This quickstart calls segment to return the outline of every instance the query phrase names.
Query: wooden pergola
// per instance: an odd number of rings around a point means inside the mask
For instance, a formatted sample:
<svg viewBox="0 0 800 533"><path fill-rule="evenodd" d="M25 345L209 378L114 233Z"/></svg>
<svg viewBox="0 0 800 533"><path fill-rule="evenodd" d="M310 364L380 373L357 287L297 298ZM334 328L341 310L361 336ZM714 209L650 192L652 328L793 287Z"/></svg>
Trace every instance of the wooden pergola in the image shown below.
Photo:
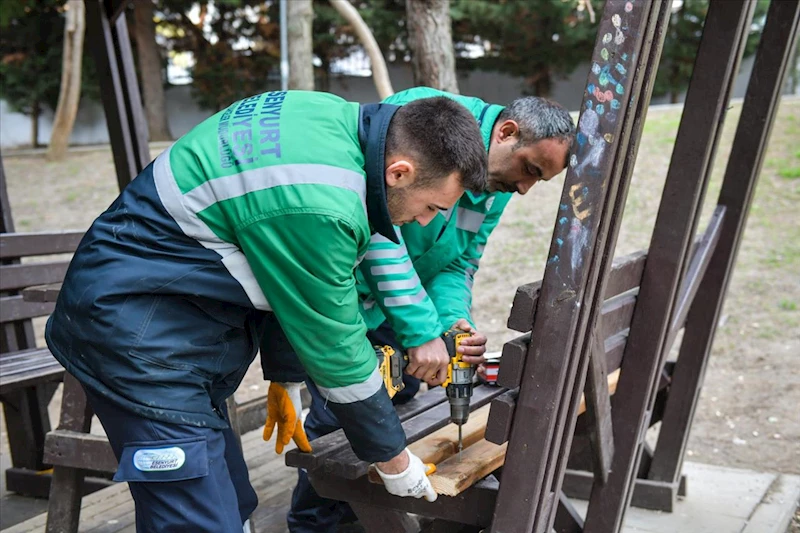
<svg viewBox="0 0 800 533"><path fill-rule="evenodd" d="M751 0L711 0L650 246L646 257L612 265L617 237L673 2L665 0L606 0L580 114L578 142L573 147L543 281L519 288L508 324L527 334L510 343L501 368L501 384L508 389L475 394L484 403L492 402L486 439L508 443L504 466L491 477L463 491L458 497L428 502L393 497L368 482L366 465L360 464L341 435L332 434L310 454L289 453L287 463L307 468L319 493L351 501L367 529L408 531L405 511L432 517L439 528L455 531L488 528L497 533L564 532L619 532L630 503L669 510L683 487L681 466L716 328L779 101L800 18L800 0L771 1L714 216L704 232L698 233L699 219L735 76L741 59L755 5ZM130 182L150 161L145 122L125 19L128 2L117 0L86 0L87 40L94 53L120 189ZM79 513L82 450L62 446L51 488L49 531L76 531ZM407 434L420 439L442 427L448 415L433 396L402 413ZM613 347L603 336L604 304L612 294L632 298L624 334ZM644 433L656 419L662 424L656 449L645 446ZM572 495L590 499L585 519L577 514L569 501ZM575 437L581 395L585 392L587 412L581 420L585 437ZM677 361L666 361L680 330L684 332ZM620 369L615 395L609 396L608 373ZM73 379L64 399L80 400L82 392Z"/></svg>

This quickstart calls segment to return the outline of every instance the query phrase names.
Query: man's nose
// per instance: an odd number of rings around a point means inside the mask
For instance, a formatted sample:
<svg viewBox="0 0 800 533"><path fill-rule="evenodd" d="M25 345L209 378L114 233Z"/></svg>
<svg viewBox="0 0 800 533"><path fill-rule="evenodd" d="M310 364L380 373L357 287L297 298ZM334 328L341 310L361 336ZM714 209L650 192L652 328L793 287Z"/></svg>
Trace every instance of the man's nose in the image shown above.
<svg viewBox="0 0 800 533"><path fill-rule="evenodd" d="M521 195L525 195L535 184L538 180L535 179L531 180L522 181L517 183L517 190Z"/></svg>
<svg viewBox="0 0 800 533"><path fill-rule="evenodd" d="M414 218L422 227L427 226L433 219L437 213L435 212L426 213L418 216Z"/></svg>

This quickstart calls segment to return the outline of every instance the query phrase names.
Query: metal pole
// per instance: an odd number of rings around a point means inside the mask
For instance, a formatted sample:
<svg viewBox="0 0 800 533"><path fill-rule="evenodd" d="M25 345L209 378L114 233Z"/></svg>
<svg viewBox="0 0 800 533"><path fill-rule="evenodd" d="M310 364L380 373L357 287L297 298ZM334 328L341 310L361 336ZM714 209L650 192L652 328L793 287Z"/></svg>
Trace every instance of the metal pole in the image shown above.
<svg viewBox="0 0 800 533"><path fill-rule="evenodd" d="M288 90L289 67L288 56L288 38L287 15L287 0L280 0L279 6L280 14L279 19L280 27L280 51L281 57L280 61L281 81L281 90L285 91Z"/></svg>

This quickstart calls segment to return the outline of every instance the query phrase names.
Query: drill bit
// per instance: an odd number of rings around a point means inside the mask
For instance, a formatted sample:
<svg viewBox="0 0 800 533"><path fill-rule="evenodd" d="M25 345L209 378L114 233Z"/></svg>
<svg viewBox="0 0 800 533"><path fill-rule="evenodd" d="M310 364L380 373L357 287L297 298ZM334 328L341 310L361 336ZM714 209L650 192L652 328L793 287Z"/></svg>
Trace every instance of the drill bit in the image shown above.
<svg viewBox="0 0 800 533"><path fill-rule="evenodd" d="M462 438L462 425L458 423L458 442L459 458L459 462L461 462L462 458L463 443Z"/></svg>

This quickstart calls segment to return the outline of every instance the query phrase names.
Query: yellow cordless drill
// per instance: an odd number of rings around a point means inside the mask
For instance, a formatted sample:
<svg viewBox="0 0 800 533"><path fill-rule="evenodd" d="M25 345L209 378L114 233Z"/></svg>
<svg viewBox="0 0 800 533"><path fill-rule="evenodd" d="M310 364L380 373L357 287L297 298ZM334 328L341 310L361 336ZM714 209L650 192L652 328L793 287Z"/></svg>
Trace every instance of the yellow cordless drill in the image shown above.
<svg viewBox="0 0 800 533"><path fill-rule="evenodd" d="M473 387L473 378L475 374L475 367L462 360L462 354L456 350L462 340L470 336L469 333L456 329L451 329L442 334L450 359L447 377L442 385L446 390L446 394L450 405L451 421L459 427L459 455L463 449L462 436L462 425L466 423L469 417L469 408ZM408 363L408 358L407 354L397 352L390 345L375 346L375 351L379 361L379 369L390 398L403 389L402 375Z"/></svg>
<svg viewBox="0 0 800 533"><path fill-rule="evenodd" d="M462 356L457 350L462 340L470 336L469 333L456 329L450 329L442 335L451 359L448 368L448 376L442 386L446 388L446 394L450 404L451 422L458 426L458 438L459 458L463 449L462 434L462 425L468 421L470 401L473 390L473 380L475 373L475 367L463 361Z"/></svg>

